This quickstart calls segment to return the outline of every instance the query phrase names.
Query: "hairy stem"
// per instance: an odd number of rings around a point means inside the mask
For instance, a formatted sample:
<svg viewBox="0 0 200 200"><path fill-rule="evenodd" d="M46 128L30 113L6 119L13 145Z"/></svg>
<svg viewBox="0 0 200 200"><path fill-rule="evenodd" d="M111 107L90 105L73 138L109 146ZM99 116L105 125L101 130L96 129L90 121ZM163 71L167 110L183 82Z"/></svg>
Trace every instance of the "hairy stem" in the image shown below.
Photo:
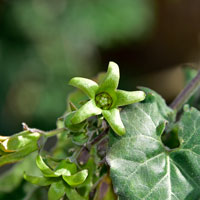
<svg viewBox="0 0 200 200"><path fill-rule="evenodd" d="M66 128L60 128L58 129L57 129L50 131L44 133L45 136L47 137L51 137L66 130Z"/></svg>
<svg viewBox="0 0 200 200"><path fill-rule="evenodd" d="M59 133L61 133L61 132L66 130L66 128L61 128L45 132L45 131L33 128L29 128L27 124L26 123L22 123L23 129L29 131L33 133L36 132L42 134L47 137L51 137Z"/></svg>
<svg viewBox="0 0 200 200"><path fill-rule="evenodd" d="M182 108L182 107L188 100L196 91L200 86L200 71L199 69L198 73L189 83L180 93L171 104L170 107L175 110L178 111Z"/></svg>

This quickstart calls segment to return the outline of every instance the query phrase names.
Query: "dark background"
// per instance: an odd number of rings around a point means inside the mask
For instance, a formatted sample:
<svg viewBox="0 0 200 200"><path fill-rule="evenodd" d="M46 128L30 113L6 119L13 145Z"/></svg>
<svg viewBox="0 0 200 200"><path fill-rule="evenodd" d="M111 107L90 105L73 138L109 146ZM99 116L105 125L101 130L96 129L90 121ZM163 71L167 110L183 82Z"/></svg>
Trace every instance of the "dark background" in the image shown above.
<svg viewBox="0 0 200 200"><path fill-rule="evenodd" d="M171 102L184 85L183 73L180 67L185 63L199 63L200 37L200 0L98 0L0 0L0 131L1 135L7 135L15 133L21 130L21 122L26 122L29 126L47 130L55 128L55 121L65 111L67 94L74 89L68 85L68 81L74 76L81 76L90 78L99 72L107 69L107 65L110 60L117 62L120 66L121 74L120 89L135 90L137 85L147 86L159 92L166 98L167 102Z"/></svg>

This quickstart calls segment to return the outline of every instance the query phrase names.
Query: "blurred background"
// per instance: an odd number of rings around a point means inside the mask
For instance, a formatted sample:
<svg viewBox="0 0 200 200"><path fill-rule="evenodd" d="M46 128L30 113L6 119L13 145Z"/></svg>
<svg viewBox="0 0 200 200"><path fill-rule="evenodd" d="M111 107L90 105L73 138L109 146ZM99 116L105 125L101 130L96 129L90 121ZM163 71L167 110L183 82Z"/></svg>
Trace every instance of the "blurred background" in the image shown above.
<svg viewBox="0 0 200 200"><path fill-rule="evenodd" d="M137 85L147 86L162 94L169 104L185 84L184 74L181 68L183 63L194 63L198 64L200 52L200 0L194 0L101 0L0 0L0 135L9 135L22 130L21 122L25 122L31 127L35 127L45 130L55 129L55 120L64 113L66 106L66 97L73 88L68 85L68 81L74 76L81 76L91 78L99 72L107 69L108 62L112 60L118 63L121 71L120 89L135 90Z"/></svg>

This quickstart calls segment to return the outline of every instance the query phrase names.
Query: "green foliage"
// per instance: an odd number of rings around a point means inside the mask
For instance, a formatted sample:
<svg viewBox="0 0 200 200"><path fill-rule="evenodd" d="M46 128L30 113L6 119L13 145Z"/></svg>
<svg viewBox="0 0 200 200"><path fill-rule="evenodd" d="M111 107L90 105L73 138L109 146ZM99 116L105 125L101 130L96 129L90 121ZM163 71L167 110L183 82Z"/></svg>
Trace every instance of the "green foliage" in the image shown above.
<svg viewBox="0 0 200 200"><path fill-rule="evenodd" d="M11 192L15 189L22 183L23 179L23 174L25 170L33 175L40 175L40 173L35 163L36 153L32 153L22 161L13 166L11 169L6 172L1 176L0 177L0 193L3 192L7 192L7 193Z"/></svg>
<svg viewBox="0 0 200 200"><path fill-rule="evenodd" d="M2 152L4 152L2 156L0 158L0 166L10 163L16 162L24 158L24 157L37 150L38 148L37 142L41 135L37 132L24 131L22 132L7 138L0 141L0 148Z"/></svg>
<svg viewBox="0 0 200 200"><path fill-rule="evenodd" d="M58 200L62 197L64 196L66 191L69 192L65 195L67 195L71 193L71 189L74 191L73 187L80 185L85 181L88 175L88 170L86 169L80 170L82 171L77 172L77 168L75 164L67 160L62 160L53 171L50 166L47 165L41 156L42 155L38 155L36 159L36 163L38 167L41 171L44 177L40 176L35 176L24 174L24 178L31 183L34 184L41 186L46 186L50 185L48 193L48 199L52 200L54 199Z"/></svg>
<svg viewBox="0 0 200 200"><path fill-rule="evenodd" d="M105 175L102 179L98 185L96 194L94 198L94 200L102 200L100 199L107 200L116 200L117 198L118 197L114 194L113 189L111 184L111 180L109 176L107 175Z"/></svg>
<svg viewBox="0 0 200 200"><path fill-rule="evenodd" d="M13 162L19 162L0 177L0 199L11 199L10 193L15 196L15 192L21 191L18 199L35 200L41 199L58 200L62 199L73 200L114 200L118 199L122 200L164 200L168 199L197 200L200 196L200 170L199 166L200 146L199 132L200 128L200 111L185 104L183 111L177 115L176 111L167 106L163 98L151 89L139 87L141 91L129 92L116 89L119 81L119 69L115 63L110 63L107 74L97 78L96 82L82 78L74 78L69 82L74 86L80 88L84 93L77 91L69 96L67 111L57 121L57 129L47 132L31 128L24 124L24 131L10 137L0 136L0 166ZM57 143L49 152L45 149L46 139L53 136L57 138ZM117 107L130 104L122 109ZM122 126L126 130L126 134L121 130ZM38 150L37 154L31 153Z"/></svg>
<svg viewBox="0 0 200 200"><path fill-rule="evenodd" d="M49 189L48 194L48 199L51 200L58 200L62 197L63 197L65 193L65 189L64 185L62 181L60 181L52 183Z"/></svg>
<svg viewBox="0 0 200 200"><path fill-rule="evenodd" d="M181 143L179 148L175 149L170 149L162 144L161 135L164 129L158 129L159 125L168 118L168 124L170 120L169 116L172 111L164 104L163 100L158 97L152 100L147 98L144 102L138 104L134 104L127 107L121 113L123 121L127 130L127 134L121 138L117 138L111 131L110 136L110 150L107 157L107 160L111 168L111 178L112 178L115 191L120 197L120 199L143 199L147 200L156 199L162 200L169 199L196 199L200 196L199 187L199 180L198 178L200 174L199 161L200 152L199 149L200 142L199 138L200 112L193 108L185 107L184 112L180 120L174 126L178 127L178 131L179 139ZM152 92L150 94L156 97L158 95ZM158 109L162 104L162 110Z"/></svg>

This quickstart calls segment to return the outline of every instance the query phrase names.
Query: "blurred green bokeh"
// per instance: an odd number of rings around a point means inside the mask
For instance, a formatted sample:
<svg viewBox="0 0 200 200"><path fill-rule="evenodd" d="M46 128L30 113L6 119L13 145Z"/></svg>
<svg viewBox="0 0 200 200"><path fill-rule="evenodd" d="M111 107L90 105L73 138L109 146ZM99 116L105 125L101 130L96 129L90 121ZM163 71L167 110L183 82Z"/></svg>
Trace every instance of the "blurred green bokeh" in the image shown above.
<svg viewBox="0 0 200 200"><path fill-rule="evenodd" d="M62 115L66 108L66 100L67 94L73 89L67 85L70 78L74 76L92 77L99 71L106 68L107 62L101 69L100 64L102 62L99 53L99 48L107 48L114 47L118 44L126 44L132 41L139 41L148 37L151 32L154 25L154 1L148 0L98 0L94 1L88 0L14 0L12 1L2 1L0 4L0 108L0 130L1 134L6 135L14 133L21 130L21 122L25 121L31 127L35 127L46 130L55 128L55 124L56 118Z"/></svg>

